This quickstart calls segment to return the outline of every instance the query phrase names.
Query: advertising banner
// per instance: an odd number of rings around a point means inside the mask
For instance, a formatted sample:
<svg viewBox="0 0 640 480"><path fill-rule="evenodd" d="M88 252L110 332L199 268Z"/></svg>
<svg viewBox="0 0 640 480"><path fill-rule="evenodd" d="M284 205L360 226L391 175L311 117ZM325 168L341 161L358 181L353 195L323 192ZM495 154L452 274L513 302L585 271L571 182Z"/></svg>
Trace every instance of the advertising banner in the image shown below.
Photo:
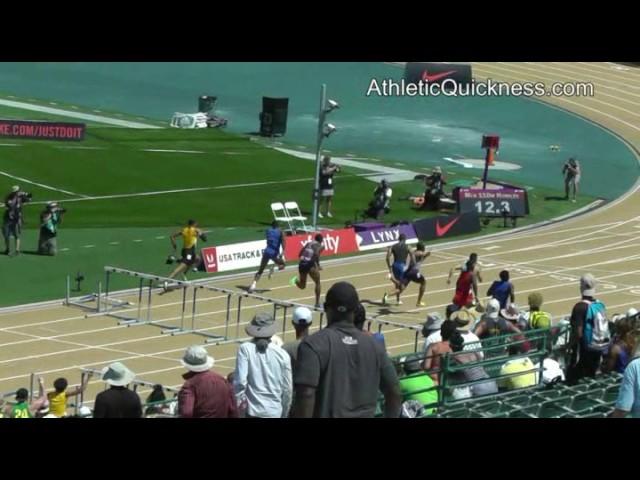
<svg viewBox="0 0 640 480"><path fill-rule="evenodd" d="M0 137L33 139L79 141L83 140L86 128L85 124L77 123L52 122L38 121L27 121L0 119Z"/></svg>

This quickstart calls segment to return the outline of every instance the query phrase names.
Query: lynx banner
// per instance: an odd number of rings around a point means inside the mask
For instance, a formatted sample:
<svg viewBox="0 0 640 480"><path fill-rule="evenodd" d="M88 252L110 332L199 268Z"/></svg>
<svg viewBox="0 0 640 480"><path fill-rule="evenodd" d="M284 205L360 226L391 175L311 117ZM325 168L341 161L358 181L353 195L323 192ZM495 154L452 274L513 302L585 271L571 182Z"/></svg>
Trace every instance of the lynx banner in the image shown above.
<svg viewBox="0 0 640 480"><path fill-rule="evenodd" d="M28 121L4 119L0 119L0 137L17 138L52 140L75 141L80 141L84 140L86 125L79 123L49 122L39 121Z"/></svg>
<svg viewBox="0 0 640 480"><path fill-rule="evenodd" d="M404 233L407 238L407 243L417 243L418 239L413 225L400 225L393 227L387 227L364 230L356 233L356 238L358 243L359 251L365 251L388 247L393 245L398 242L399 235Z"/></svg>

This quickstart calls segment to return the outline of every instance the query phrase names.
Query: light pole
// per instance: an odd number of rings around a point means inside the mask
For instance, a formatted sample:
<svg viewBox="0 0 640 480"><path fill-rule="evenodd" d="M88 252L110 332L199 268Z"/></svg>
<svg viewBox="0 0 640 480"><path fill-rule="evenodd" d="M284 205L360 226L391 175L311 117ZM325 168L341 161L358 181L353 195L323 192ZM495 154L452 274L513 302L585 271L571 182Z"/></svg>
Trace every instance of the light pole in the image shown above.
<svg viewBox="0 0 640 480"><path fill-rule="evenodd" d="M317 142L316 151L316 163L315 180L313 194L313 230L317 231L317 222L319 210L320 190L321 153L323 138L330 136L336 129L332 124L325 124L326 115L335 109L339 108L338 103L332 100L327 101L326 84L322 84L321 89L321 96L318 120Z"/></svg>

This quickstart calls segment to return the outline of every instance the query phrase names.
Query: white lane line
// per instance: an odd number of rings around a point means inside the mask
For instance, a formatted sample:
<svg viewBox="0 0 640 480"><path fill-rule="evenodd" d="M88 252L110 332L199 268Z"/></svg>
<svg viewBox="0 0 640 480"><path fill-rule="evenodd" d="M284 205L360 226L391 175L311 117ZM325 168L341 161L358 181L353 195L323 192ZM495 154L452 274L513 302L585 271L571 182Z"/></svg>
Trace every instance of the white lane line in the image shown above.
<svg viewBox="0 0 640 480"><path fill-rule="evenodd" d="M298 183L312 181L312 177L296 179L239 184L208 187L201 187L182 189L124 194L120 194L101 196L84 196L83 194L81 198L58 200L58 201L67 203L72 202L113 199L163 195L178 193L182 193L204 191L209 191L256 187L270 185L277 185L289 183ZM31 202L34 204L42 204L47 202Z"/></svg>
<svg viewBox="0 0 640 480"><path fill-rule="evenodd" d="M62 248L58 250L62 252L64 251L68 251L71 249L69 248Z"/></svg>
<svg viewBox="0 0 640 480"><path fill-rule="evenodd" d="M0 146L13 147L20 147L24 145L19 144L1 143L0 142Z"/></svg>
<svg viewBox="0 0 640 480"><path fill-rule="evenodd" d="M84 245L83 248L93 248L96 246L91 244L89 245Z"/></svg>
<svg viewBox="0 0 640 480"><path fill-rule="evenodd" d="M207 152L202 151L184 150L180 150L158 149L143 149L139 151L143 151L148 152L171 153L184 153L199 154L203 154Z"/></svg>
<svg viewBox="0 0 640 480"><path fill-rule="evenodd" d="M80 150L105 150L108 148L104 147L86 146L56 146L53 148L60 149L64 149L71 150L75 149Z"/></svg>
<svg viewBox="0 0 640 480"><path fill-rule="evenodd" d="M494 246L496 245L488 247L483 248L483 250L491 251L496 249L500 249L502 247L498 246Z"/></svg>
<svg viewBox="0 0 640 480"><path fill-rule="evenodd" d="M115 241L113 242L109 242L109 245L119 245L120 243L119 241Z"/></svg>
<svg viewBox="0 0 640 480"><path fill-rule="evenodd" d="M156 236L155 239L160 240L162 240L166 238L165 236Z"/></svg>
<svg viewBox="0 0 640 480"><path fill-rule="evenodd" d="M17 180L21 182L26 183L50 190L55 191L69 195L74 196L85 198L89 198L88 196L81 194L72 192L37 182L2 171L0 171L0 175ZM74 199L66 199L63 201L69 201ZM42 203L47 203L45 202L39 202Z"/></svg>
<svg viewBox="0 0 640 480"><path fill-rule="evenodd" d="M133 242L138 243L143 242L143 240L141 239L134 239Z"/></svg>
<svg viewBox="0 0 640 480"><path fill-rule="evenodd" d="M28 99L29 103L4 99L0 98L0 105L2 105L20 109L70 117L73 118L123 127L143 129L156 129L163 128L151 124L134 122L111 118L103 116L88 114L56 108L37 105L37 101L32 99Z"/></svg>

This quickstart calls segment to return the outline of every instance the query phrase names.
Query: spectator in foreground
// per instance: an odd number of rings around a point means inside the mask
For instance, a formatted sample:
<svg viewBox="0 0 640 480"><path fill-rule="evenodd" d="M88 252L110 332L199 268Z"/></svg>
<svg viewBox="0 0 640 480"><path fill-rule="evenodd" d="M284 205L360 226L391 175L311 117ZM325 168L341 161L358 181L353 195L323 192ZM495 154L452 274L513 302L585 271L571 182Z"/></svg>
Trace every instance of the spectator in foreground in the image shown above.
<svg viewBox="0 0 640 480"><path fill-rule="evenodd" d="M500 387L506 390L515 390L535 386L537 382L536 368L532 361L528 357L524 357L508 361L501 367L500 376L504 377L499 380ZM519 373L521 375L515 375Z"/></svg>
<svg viewBox="0 0 640 480"><path fill-rule="evenodd" d="M246 417L273 418L287 417L291 405L292 395L292 383L291 360L286 351L281 347L274 344L271 340L276 331L276 325L273 316L269 313L258 313L245 329L246 334L254 338L250 341L242 343L238 351L234 379L234 387L237 404L240 410Z"/></svg>
<svg viewBox="0 0 640 480"><path fill-rule="evenodd" d="M312 323L312 311L305 307L298 307L293 311L292 323L294 327L296 335L296 339L293 341L285 343L282 348L289 354L291 361L292 372L295 372L298 347L302 340L308 336L310 327Z"/></svg>
<svg viewBox="0 0 640 480"><path fill-rule="evenodd" d="M423 367L430 375L433 381L439 385L441 362L441 357L451 352L451 348L449 344L450 339L456 331L456 323L452 320L447 320L442 323L440 335L441 341L431 344L426 352Z"/></svg>
<svg viewBox="0 0 640 480"><path fill-rule="evenodd" d="M473 313L465 309L463 309L456 312L451 316L451 320L455 323L457 332L461 334L465 343L464 350L477 351L481 359L485 358L482 349L482 345L480 342L480 338L471 331L474 319Z"/></svg>
<svg viewBox="0 0 640 480"><path fill-rule="evenodd" d="M232 418L237 417L237 410L234 395L231 387L224 377L211 370L214 363L213 357L209 356L205 348L195 344L187 349L180 363L189 371L183 375L185 381L178 394L178 416L186 418Z"/></svg>
<svg viewBox="0 0 640 480"><path fill-rule="evenodd" d="M68 389L68 382L66 378L59 378L54 381L54 391L47 394L48 401L51 414L61 418L67 416L67 400L72 397L76 397L85 391L87 387L92 373L88 371L83 377L81 385L70 389Z"/></svg>
<svg viewBox="0 0 640 480"><path fill-rule="evenodd" d="M98 394L96 398L94 407L93 418L142 418L142 406L139 396L127 387L135 379L135 374L123 364L119 362L114 362L103 370L102 380L108 384L110 388Z"/></svg>
<svg viewBox="0 0 640 480"><path fill-rule="evenodd" d="M36 416L39 411L45 412L48 408L47 398L45 392L44 382L41 376L38 378L39 388L39 396L31 402L29 404L29 391L25 388L21 388L16 391L15 399L16 403L13 405L7 405L5 408L5 416L11 418L32 418Z"/></svg>
<svg viewBox="0 0 640 480"><path fill-rule="evenodd" d="M488 395L497 393L498 389L495 380L492 380L483 367L479 365L475 365L458 371L451 376L461 382L472 382L483 379L489 379L485 382L474 384L469 386L471 396L475 397ZM463 351L464 345L464 340L462 336L459 332L455 332L449 341L452 351L457 354L451 357L451 363L461 365L478 362L481 360L477 352L469 351Z"/></svg>
<svg viewBox="0 0 640 480"><path fill-rule="evenodd" d="M366 310L364 306L360 303L354 315L354 324L357 329L370 336L382 344L382 345L386 352L386 347L384 335L379 332L372 332L369 330L365 330L364 326L366 322Z"/></svg>
<svg viewBox="0 0 640 480"><path fill-rule="evenodd" d="M423 351L425 355L428 350L430 345L437 343L442 341L440 330L444 321L437 313L426 316L428 317L422 329L422 334L425 339L423 347Z"/></svg>
<svg viewBox="0 0 640 480"><path fill-rule="evenodd" d="M633 333L634 341L636 348L633 355L633 359L629 362L625 370L615 409L610 416L613 418L622 418L626 416L630 413L633 418L640 418L640 331L637 327Z"/></svg>
<svg viewBox="0 0 640 480"><path fill-rule="evenodd" d="M570 386L576 383L583 377L594 377L600 365L603 353L610 345L608 322L606 318L606 309L603 303L595 299L596 285L594 277L590 274L584 274L580 280L580 289L582 298L573 308L570 319L571 331L568 348L569 360L567 364L567 382Z"/></svg>
<svg viewBox="0 0 640 480"><path fill-rule="evenodd" d="M372 418L375 414L379 389L383 393L385 401L384 416L397 418L400 414L402 400L398 379L393 365L381 344L355 327L354 316L360 302L355 288L350 283L340 282L333 285L326 295L324 307L328 323L326 328L307 337L299 346L295 378L296 400L291 417L304 418L312 417L321 418Z"/></svg>
<svg viewBox="0 0 640 480"><path fill-rule="evenodd" d="M510 281L510 273L506 270L502 270L499 275L500 280L494 281L488 290L487 295L499 301L501 309L506 309L509 303L515 302L515 293L513 284Z"/></svg>
<svg viewBox="0 0 640 480"><path fill-rule="evenodd" d="M420 402L423 407L431 407L425 409L424 414L431 414L436 410L432 405L437 404L438 400L438 392L432 379L427 373L422 370L421 355L415 354L403 358L399 362L402 366L403 372L406 376L400 378L399 382L404 401L410 401L414 400Z"/></svg>
<svg viewBox="0 0 640 480"><path fill-rule="evenodd" d="M532 329L540 329L551 328L552 324L552 318L550 314L541 310L543 302L543 297L541 293L537 292L533 292L528 297L528 303L530 311L529 314L529 327Z"/></svg>
<svg viewBox="0 0 640 480"><path fill-rule="evenodd" d="M500 304L498 300L493 298L487 302L485 312L474 329L474 333L481 339L493 336L504 334L513 333L512 330L513 325L503 319L500 319Z"/></svg>
<svg viewBox="0 0 640 480"><path fill-rule="evenodd" d="M608 373L613 371L623 374L631 359L636 348L636 338L634 334L634 327L633 320L626 316L615 323L616 333L615 339L602 365L602 373Z"/></svg>

